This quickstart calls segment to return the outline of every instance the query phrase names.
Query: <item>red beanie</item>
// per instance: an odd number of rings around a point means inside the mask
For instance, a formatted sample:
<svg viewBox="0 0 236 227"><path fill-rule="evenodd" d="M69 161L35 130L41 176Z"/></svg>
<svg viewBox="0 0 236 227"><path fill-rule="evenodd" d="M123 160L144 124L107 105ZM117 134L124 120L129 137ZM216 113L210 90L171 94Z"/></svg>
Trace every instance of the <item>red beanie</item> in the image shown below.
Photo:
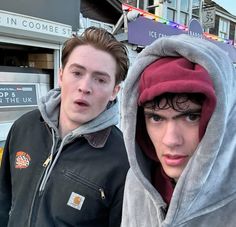
<svg viewBox="0 0 236 227"><path fill-rule="evenodd" d="M206 99L203 104L200 123L199 134L200 140L203 136L208 122L214 110L216 103L216 98L214 89L213 84L209 75L207 71L201 66L197 64L191 62L185 58L181 57L166 57L159 59L148 66L143 72L140 79L139 86L139 97L138 101L139 105L141 105L164 93L201 93L205 95Z"/></svg>

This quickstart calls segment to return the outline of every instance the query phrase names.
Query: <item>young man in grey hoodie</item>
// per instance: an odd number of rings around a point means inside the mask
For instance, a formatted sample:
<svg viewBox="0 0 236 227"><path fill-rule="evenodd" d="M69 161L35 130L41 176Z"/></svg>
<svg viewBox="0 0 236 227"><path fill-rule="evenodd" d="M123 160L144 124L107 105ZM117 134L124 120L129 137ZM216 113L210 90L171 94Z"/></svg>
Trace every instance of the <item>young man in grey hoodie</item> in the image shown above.
<svg viewBox="0 0 236 227"><path fill-rule="evenodd" d="M62 53L62 65L59 76L59 88L51 90L39 103L39 109L28 113L23 116L14 123L10 131L5 145L0 173L0 227L29 227L33 226L40 227L64 226L97 227L120 226L123 192L125 177L129 166L122 135L119 129L115 126L118 122L118 105L116 97L120 87L120 82L125 79L129 63L126 49L124 45L116 40L110 33L102 29L92 27L87 29L81 37L74 37L66 41Z"/></svg>
<svg viewBox="0 0 236 227"><path fill-rule="evenodd" d="M136 59L129 71L123 92L125 96L122 101L122 128L130 164L130 169L127 176L124 195L122 227L161 227L184 226L189 227L212 226L216 227L227 226L231 227L235 226L236 220L234 213L236 206L236 187L235 183L236 171L236 98L235 94L236 84L236 74L232 63L227 54L211 42L186 35L179 35L159 39L143 50Z"/></svg>

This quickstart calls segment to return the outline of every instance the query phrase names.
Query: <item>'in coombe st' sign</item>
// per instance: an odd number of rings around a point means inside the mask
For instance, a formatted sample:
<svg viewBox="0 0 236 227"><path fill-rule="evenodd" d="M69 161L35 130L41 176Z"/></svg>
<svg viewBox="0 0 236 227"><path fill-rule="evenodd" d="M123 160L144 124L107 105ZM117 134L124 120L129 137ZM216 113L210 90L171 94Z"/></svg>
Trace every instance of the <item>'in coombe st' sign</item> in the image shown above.
<svg viewBox="0 0 236 227"><path fill-rule="evenodd" d="M53 35L65 37L70 37L72 33L72 29L71 26L67 25L42 19L14 13L0 10L0 27L7 28L12 28L21 30L26 31L36 32L39 33Z"/></svg>

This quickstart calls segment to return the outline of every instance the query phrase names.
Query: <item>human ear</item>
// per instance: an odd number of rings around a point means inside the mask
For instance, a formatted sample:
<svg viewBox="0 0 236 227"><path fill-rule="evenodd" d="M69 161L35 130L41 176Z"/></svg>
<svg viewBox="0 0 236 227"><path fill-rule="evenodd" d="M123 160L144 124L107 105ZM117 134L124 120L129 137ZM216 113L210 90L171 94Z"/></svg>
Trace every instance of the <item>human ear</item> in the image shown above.
<svg viewBox="0 0 236 227"><path fill-rule="evenodd" d="M118 93L120 89L120 85L115 85L115 86L113 90L112 97L111 95L110 101L114 101L115 100Z"/></svg>
<svg viewBox="0 0 236 227"><path fill-rule="evenodd" d="M60 67L59 71L58 84L60 88L62 85L63 69L61 68Z"/></svg>

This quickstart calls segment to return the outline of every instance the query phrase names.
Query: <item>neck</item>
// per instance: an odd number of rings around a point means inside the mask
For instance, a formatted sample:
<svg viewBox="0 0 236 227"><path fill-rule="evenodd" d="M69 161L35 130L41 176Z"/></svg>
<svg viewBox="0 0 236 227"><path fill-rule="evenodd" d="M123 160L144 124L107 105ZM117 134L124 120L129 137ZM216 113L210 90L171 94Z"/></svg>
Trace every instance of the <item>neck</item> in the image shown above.
<svg viewBox="0 0 236 227"><path fill-rule="evenodd" d="M59 123L59 131L61 138L63 138L72 130L67 129L64 124L63 122L63 125L60 121Z"/></svg>
<svg viewBox="0 0 236 227"><path fill-rule="evenodd" d="M62 113L62 110L59 117L59 131L61 138L63 138L69 133L75 129L79 127L79 125L75 124L67 119Z"/></svg>

